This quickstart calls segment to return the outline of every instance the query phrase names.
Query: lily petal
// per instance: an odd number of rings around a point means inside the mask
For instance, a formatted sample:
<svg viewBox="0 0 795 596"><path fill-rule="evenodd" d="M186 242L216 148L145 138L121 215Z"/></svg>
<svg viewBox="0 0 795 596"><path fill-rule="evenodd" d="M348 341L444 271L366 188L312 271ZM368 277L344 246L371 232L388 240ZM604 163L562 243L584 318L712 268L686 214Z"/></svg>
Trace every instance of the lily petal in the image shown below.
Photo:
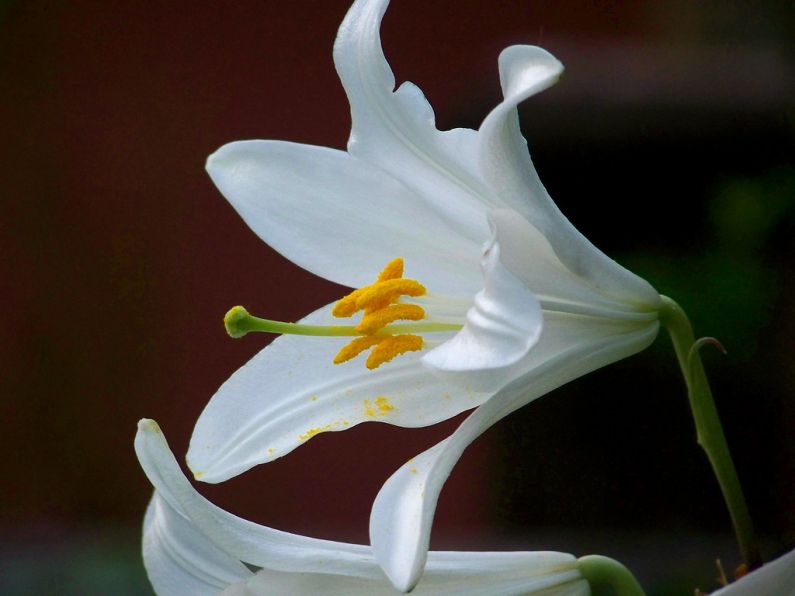
<svg viewBox="0 0 795 596"><path fill-rule="evenodd" d="M532 577L529 571L514 564L497 572L489 563L469 568L458 566L455 570L441 569L432 569L430 564L422 581L411 594L420 596L456 594L462 596L514 596L537 594L545 596L590 596L590 589L587 581L583 580L576 570L570 569L553 573L547 569L538 577ZM348 596L395 596L396 590L384 580L376 580L335 575L306 573L302 574L281 572L264 569L245 582L245 591L228 590L223 596L263 596L273 594L342 594ZM499 556L510 553L492 553Z"/></svg>
<svg viewBox="0 0 795 596"><path fill-rule="evenodd" d="M473 307L468 311L464 328L453 338L425 355L421 361L433 370L454 381L480 391L495 391L511 379L513 365L524 357L538 341L543 325L543 314L538 300L525 284L500 263L500 244L494 239L485 249L482 265L485 281L483 290L476 295Z"/></svg>
<svg viewBox="0 0 795 596"><path fill-rule="evenodd" d="M367 285L384 264L397 256L405 257L410 275L430 284L437 292L473 294L481 286L477 268L481 240L476 241L459 233L450 222L428 207L424 199L387 174L343 152L327 148L286 142L257 140L233 142L222 147L207 159L207 171L221 192L256 234L280 253L300 266L333 282L352 287ZM481 216L477 224L486 226Z"/></svg>
<svg viewBox="0 0 795 596"><path fill-rule="evenodd" d="M152 420L143 419L139 422L135 442L135 450L142 468L158 494L171 508L193 524L197 530L230 556L252 565L286 571L340 573L365 577L379 577L380 573L374 565L370 549L364 546L316 539L292 534L265 527L238 517L210 503L192 487L178 465L158 425Z"/></svg>
<svg viewBox="0 0 795 596"><path fill-rule="evenodd" d="M389 0L357 0L348 12L339 30L334 49L334 61L351 106L352 128L348 144L349 153L386 171L425 198L430 206L463 235L480 243L487 239L488 232L483 215L487 207L501 206L478 175L477 160L477 133L470 129L436 130L433 110L418 87L408 82L395 89L395 77L382 51L379 28Z"/></svg>
<svg viewBox="0 0 795 596"><path fill-rule="evenodd" d="M653 321L657 319L654 304L642 305L618 301L602 293L584 278L574 274L565 266L546 237L530 222L515 211L508 209L495 209L488 213L494 241L500 244L500 262L523 283L534 292L541 302L542 307L546 312L558 311L630 321Z"/></svg>
<svg viewBox="0 0 795 596"><path fill-rule="evenodd" d="M795 549L777 559L766 564L727 586L712 593L712 596L779 596L795 594Z"/></svg>
<svg viewBox="0 0 795 596"><path fill-rule="evenodd" d="M179 542L180 556L191 561L191 565L179 565L179 571L196 577L168 576L174 581L185 579L186 591L168 591L173 584L166 584L157 574L152 581L159 593L170 595L205 594L207 586L223 589L219 582L230 581L224 595L235 596L281 593L299 594L334 593L380 595L394 593L374 558L370 547L316 539L274 530L239 518L217 507L198 494L182 473L160 429L153 420L140 420L135 441L136 452L143 469L155 488L155 494L147 518L147 540ZM590 592L588 584L581 576L572 555L553 552L430 552L426 575L417 588L417 594L457 594L510 595L542 593L546 596L587 596ZM253 576L238 560L263 568ZM162 516L155 524L152 516ZM154 568L147 564L150 577ZM169 536L174 530L179 536Z"/></svg>
<svg viewBox="0 0 795 596"><path fill-rule="evenodd" d="M421 365L419 353L405 354L399 359L375 370L369 370L358 360L334 366L333 357L350 338L291 336L280 336L230 377L208 403L196 424L187 456L188 465L199 480L215 483L228 479L258 464L271 461L285 455L318 433L346 430L362 422L377 421L404 427L429 426L479 405L490 395L446 382ZM302 322L317 324L333 323L329 305L306 317Z"/></svg>
<svg viewBox="0 0 795 596"><path fill-rule="evenodd" d="M156 493L150 502L145 515L143 537L143 557L148 576L158 596L215 596L231 583L245 581L254 574L239 561L231 557L206 538L193 524Z"/></svg>
<svg viewBox="0 0 795 596"><path fill-rule="evenodd" d="M513 46L504 50L499 57L500 75L504 99L485 119L478 133L480 171L502 203L521 214L546 237L558 257L572 273L586 280L593 288L614 299L624 302L654 305L659 304L659 295L647 282L619 265L599 250L578 231L559 210L543 186L529 156L526 141L520 131L516 105L556 82L563 70L562 66L549 52L533 46Z"/></svg>
<svg viewBox="0 0 795 596"><path fill-rule="evenodd" d="M405 464L385 483L375 500L370 519L370 537L376 557L393 584L403 591L410 590L420 578L425 564L432 522L439 494L446 479L466 447L492 424L525 404L582 375L635 353L649 345L656 335L658 323L622 326L610 321L592 318L590 333L582 334L584 317L553 313L546 316L546 324L538 345L528 356L529 371L498 392L470 415L450 437Z"/></svg>

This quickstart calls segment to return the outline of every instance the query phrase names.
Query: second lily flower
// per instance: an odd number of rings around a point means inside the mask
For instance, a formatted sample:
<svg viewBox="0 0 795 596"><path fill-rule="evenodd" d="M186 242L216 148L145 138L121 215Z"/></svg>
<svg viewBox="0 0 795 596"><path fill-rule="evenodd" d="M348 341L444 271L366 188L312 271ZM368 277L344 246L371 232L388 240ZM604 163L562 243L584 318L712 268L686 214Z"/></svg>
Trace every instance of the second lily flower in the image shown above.
<svg viewBox="0 0 795 596"><path fill-rule="evenodd" d="M336 307L337 315L365 312L357 326L341 327L331 304L307 316L298 327L280 326L321 337L282 335L233 375L213 397L197 423L187 457L197 479L218 483L261 463L281 457L319 432L343 430L369 420L409 427L430 425L477 407L452 436L396 471L378 495L371 518L371 540L376 557L396 587L406 590L416 584L424 567L435 505L443 484L465 447L498 419L558 386L649 346L658 332L659 294L646 282L608 258L576 230L554 204L538 178L518 126L517 104L558 81L563 67L552 55L534 46L512 46L503 51L498 62L504 99L485 119L479 130L437 131L432 110L420 90L409 82L398 87L380 46L379 29L387 0L358 0L342 23L334 49L335 64L351 104L352 128L347 152L279 141L244 141L227 144L208 159L208 171L222 193L261 238L295 263L330 281L355 288L370 286L370 302L357 293ZM368 367L353 356L370 348ZM408 271L397 271L395 257L403 257ZM230 321L233 325L248 316L237 310ZM376 278L388 261L394 265Z"/></svg>

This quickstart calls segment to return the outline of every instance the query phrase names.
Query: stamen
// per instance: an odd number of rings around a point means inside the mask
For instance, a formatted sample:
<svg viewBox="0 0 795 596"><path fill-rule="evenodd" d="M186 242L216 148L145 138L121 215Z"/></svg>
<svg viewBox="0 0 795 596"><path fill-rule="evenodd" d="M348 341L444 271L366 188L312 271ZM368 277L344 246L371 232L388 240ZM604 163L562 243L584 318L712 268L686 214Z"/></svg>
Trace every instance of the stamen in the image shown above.
<svg viewBox="0 0 795 596"><path fill-rule="evenodd" d="M341 349L339 351L333 360L334 364L340 364L349 360L357 356L365 350L383 341L383 337L374 336L365 336L354 339L347 344Z"/></svg>
<svg viewBox="0 0 795 596"><path fill-rule="evenodd" d="M425 344L423 338L414 333L427 333L456 331L461 328L461 324L438 320L432 323L390 324L398 320L419 321L427 317L424 308L418 304L397 302L401 296L419 297L427 293L425 287L415 280L403 278L404 267L403 258L396 258L387 264L373 284L354 290L336 303L331 312L335 317L349 317L360 311L364 311L364 315L358 325L315 325L268 320L252 316L240 305L229 310L224 318L225 327L230 337L239 338L251 331L318 336L355 336L352 340L338 351L333 360L334 364L340 364L354 358L364 351L372 349L365 363L369 369L373 369L403 353L421 350Z"/></svg>
<svg viewBox="0 0 795 596"><path fill-rule="evenodd" d="M398 257L389 262L380 273L377 278L377 282L385 281L391 279L403 278L404 262L402 258Z"/></svg>
<svg viewBox="0 0 795 596"><path fill-rule="evenodd" d="M395 357L409 351L417 351L422 349L423 345L423 339L419 336L411 334L402 334L382 338L372 350L366 361L367 368L372 370L378 367L382 364L391 360Z"/></svg>
<svg viewBox="0 0 795 596"><path fill-rule="evenodd" d="M333 308L332 315L339 318L344 318L352 316L358 309L356 304L358 299L364 291L365 288L361 288L353 291L338 301Z"/></svg>
<svg viewBox="0 0 795 596"><path fill-rule="evenodd" d="M370 309L382 307L392 302L402 295L406 295L414 297L422 295L426 293L425 287L416 280L401 278L381 281L361 289L361 294L357 297L356 302L357 309Z"/></svg>
<svg viewBox="0 0 795 596"><path fill-rule="evenodd" d="M417 321L424 318L425 312L423 308L414 304L394 304L382 309L372 311L365 315L356 327L357 330L365 334L372 334L390 323L399 320L410 320Z"/></svg>
<svg viewBox="0 0 795 596"><path fill-rule="evenodd" d="M386 326L398 320L407 320L418 321L425 318L425 310L417 304L396 303L401 296L417 297L427 293L425 287L415 280L402 278L404 267L403 258L395 258L383 269L373 284L355 290L337 302L332 312L336 317L348 317L360 310L364 310L364 316L355 329L366 336L352 341L340 350L334 360L335 363L347 361L368 348L373 348L366 362L368 368L373 369L407 351L415 351L422 348L423 342L421 337L405 333L393 336L394 330Z"/></svg>
<svg viewBox="0 0 795 596"><path fill-rule="evenodd" d="M362 294L372 286L366 286L355 290L338 301L335 305L332 311L333 316L341 318L350 317L363 307L357 307L357 301ZM402 278L404 267L404 263L402 258L399 257L389 262L378 275L376 284L389 280ZM384 303L385 307L391 300Z"/></svg>

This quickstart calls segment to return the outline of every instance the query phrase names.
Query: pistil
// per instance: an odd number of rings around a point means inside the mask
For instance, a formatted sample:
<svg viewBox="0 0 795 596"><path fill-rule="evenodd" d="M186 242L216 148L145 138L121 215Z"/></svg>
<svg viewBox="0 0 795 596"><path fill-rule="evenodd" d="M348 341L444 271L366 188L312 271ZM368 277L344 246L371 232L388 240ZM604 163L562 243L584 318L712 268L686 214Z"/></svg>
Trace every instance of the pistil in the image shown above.
<svg viewBox="0 0 795 596"><path fill-rule="evenodd" d="M240 305L229 310L224 317L225 328L231 337L238 338L252 331L311 336L346 336L355 338L341 348L333 360L334 364L340 364L354 358L366 350L371 350L366 362L367 368L374 369L403 353L422 350L426 343L419 334L458 331L463 326L451 323L426 323L392 324L398 320L420 321L426 318L426 311L418 304L398 302L404 296L415 298L427 294L425 287L417 281L403 277L404 264L400 257L389 262L372 284L355 290L338 301L332 309L332 316L343 318L350 317L362 310L363 316L357 325L313 325L284 322L254 317Z"/></svg>
<svg viewBox="0 0 795 596"><path fill-rule="evenodd" d="M279 321L261 318L251 315L243 306L235 306L227 312L224 318L224 323L226 330L230 337L239 338L251 332L313 336L352 337L383 337L399 334L447 332L460 330L461 325L444 323L425 323L389 325L380 329L377 333L371 336L357 330L357 326L349 325L312 325Z"/></svg>

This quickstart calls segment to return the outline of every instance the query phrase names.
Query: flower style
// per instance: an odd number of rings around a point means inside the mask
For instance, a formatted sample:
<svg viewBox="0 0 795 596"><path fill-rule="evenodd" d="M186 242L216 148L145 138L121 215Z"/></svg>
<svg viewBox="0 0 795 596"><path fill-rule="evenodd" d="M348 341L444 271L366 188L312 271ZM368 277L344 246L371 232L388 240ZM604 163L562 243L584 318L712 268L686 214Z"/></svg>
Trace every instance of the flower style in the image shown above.
<svg viewBox="0 0 795 596"><path fill-rule="evenodd" d="M306 316L298 325L253 319L240 307L229 312L226 325L235 336L253 329L302 334L280 336L239 370L217 391L196 424L187 459L196 479L216 483L284 455L318 433L344 430L367 420L409 427L430 425L477 407L450 437L403 466L387 481L373 505L370 532L375 556L396 588L408 591L418 582L425 564L433 515L440 489L464 449L489 426L521 406L571 380L644 349L657 337L660 296L651 286L604 255L570 224L552 201L538 178L519 128L516 105L557 82L563 66L548 52L534 46L509 46L498 58L504 98L477 129L436 130L432 109L417 86L407 82L398 87L380 46L379 27L389 0L357 0L342 23L334 48L335 64L351 105L352 128L347 151L279 141L241 141L224 146L208 159L207 169L217 186L254 232L285 257L327 280L362 290ZM358 325L346 327L334 316L351 314L365 311ZM366 367L355 355L370 348ZM385 263L391 264L372 282Z"/></svg>
<svg viewBox="0 0 795 596"><path fill-rule="evenodd" d="M183 475L159 427L154 421L143 419L139 423L135 446L140 463L155 489L144 520L143 555L149 578L159 596L198 596L219 594L243 596L266 594L315 594L378 595L396 593L376 562L370 547L311 538L271 529L237 517L214 505L198 494ZM553 552L430 552L426 573L416 589L416 594L539 594L559 596L589 596L590 588L577 569L577 560L571 555ZM262 568L252 572L251 566Z"/></svg>

